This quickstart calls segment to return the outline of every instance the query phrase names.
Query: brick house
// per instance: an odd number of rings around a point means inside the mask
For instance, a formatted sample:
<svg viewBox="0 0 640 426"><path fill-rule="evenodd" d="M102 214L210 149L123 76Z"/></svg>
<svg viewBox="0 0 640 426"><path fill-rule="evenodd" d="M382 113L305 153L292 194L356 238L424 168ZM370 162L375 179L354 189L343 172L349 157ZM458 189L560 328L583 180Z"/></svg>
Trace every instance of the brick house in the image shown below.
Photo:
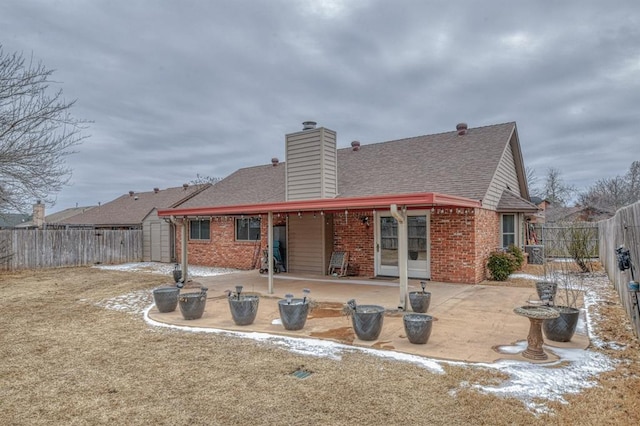
<svg viewBox="0 0 640 426"><path fill-rule="evenodd" d="M272 243L280 246L287 273L326 275L331 252L348 251L350 274L364 277L383 276L400 277L401 288L408 278L475 284L486 278L486 258L492 250L512 244L524 245L524 215L536 212L538 208L530 202L517 129L514 122L470 129L463 122L450 132L370 144L351 143L351 148L337 149L335 132L305 121L303 130L285 136L286 161L282 163L274 158L271 164L241 169L173 209L160 209L158 214L180 224L177 239L182 243L176 250L193 264L248 269L256 267L261 251ZM183 241L181 233L189 233Z"/></svg>

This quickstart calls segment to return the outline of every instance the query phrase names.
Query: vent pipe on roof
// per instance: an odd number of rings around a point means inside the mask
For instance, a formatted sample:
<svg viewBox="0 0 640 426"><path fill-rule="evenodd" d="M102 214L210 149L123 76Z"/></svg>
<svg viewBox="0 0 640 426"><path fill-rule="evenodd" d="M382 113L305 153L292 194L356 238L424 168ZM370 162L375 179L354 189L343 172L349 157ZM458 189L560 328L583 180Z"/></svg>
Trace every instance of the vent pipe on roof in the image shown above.
<svg viewBox="0 0 640 426"><path fill-rule="evenodd" d="M459 136L465 135L467 133L467 129L468 129L467 123L459 123L456 125L456 129L457 131Z"/></svg>
<svg viewBox="0 0 640 426"><path fill-rule="evenodd" d="M129 196L133 196L134 195L134 191L129 191Z"/></svg>
<svg viewBox="0 0 640 426"><path fill-rule="evenodd" d="M315 121L306 121L302 123L303 125L303 130L308 130L315 129L317 124Z"/></svg>
<svg viewBox="0 0 640 426"><path fill-rule="evenodd" d="M189 184L187 183L185 183L182 185L184 190L188 190L187 189L189 186Z"/></svg>
<svg viewBox="0 0 640 426"><path fill-rule="evenodd" d="M356 140L355 140L351 142L351 146L353 151L358 151L360 148L360 142Z"/></svg>
<svg viewBox="0 0 640 426"><path fill-rule="evenodd" d="M271 162L274 167L278 166L279 163L279 159L277 157L273 157L271 160Z"/></svg>
<svg viewBox="0 0 640 426"><path fill-rule="evenodd" d="M154 193L158 193L159 192L159 188L156 187L153 189Z"/></svg>

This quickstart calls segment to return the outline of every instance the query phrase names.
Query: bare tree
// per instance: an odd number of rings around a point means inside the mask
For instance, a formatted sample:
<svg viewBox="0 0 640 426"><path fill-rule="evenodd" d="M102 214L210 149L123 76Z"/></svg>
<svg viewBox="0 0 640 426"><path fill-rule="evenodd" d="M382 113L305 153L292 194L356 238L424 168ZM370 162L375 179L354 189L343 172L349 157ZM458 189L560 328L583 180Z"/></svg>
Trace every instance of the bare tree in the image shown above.
<svg viewBox="0 0 640 426"><path fill-rule="evenodd" d="M540 192L538 185L539 180L536 174L534 169L530 167L525 167L525 174L530 195L531 196L539 196Z"/></svg>
<svg viewBox="0 0 640 426"><path fill-rule="evenodd" d="M191 180L189 184L195 185L206 184L211 183L209 184L214 184L222 180L222 178L218 177L202 176L199 174L197 174L195 179Z"/></svg>
<svg viewBox="0 0 640 426"><path fill-rule="evenodd" d="M565 206L577 190L574 186L566 184L562 178L560 170L556 168L549 168L545 179L543 192L542 196L553 204Z"/></svg>
<svg viewBox="0 0 640 426"><path fill-rule="evenodd" d="M629 171L623 176L617 176L613 178L600 179L585 192L580 194L579 199L581 204L607 211L614 212L620 208L640 200L640 161L634 161L631 165Z"/></svg>
<svg viewBox="0 0 640 426"><path fill-rule="evenodd" d="M51 93L48 86L54 82L50 79L53 71L48 69L41 63L26 62L22 54L16 53L5 53L0 44L0 211L25 211L37 198L46 202L53 202L53 194L61 190L71 177L71 171L65 164L66 157L73 153L72 148L86 138L81 133L87 122L73 118L69 111L76 101L67 102L63 97L61 90Z"/></svg>

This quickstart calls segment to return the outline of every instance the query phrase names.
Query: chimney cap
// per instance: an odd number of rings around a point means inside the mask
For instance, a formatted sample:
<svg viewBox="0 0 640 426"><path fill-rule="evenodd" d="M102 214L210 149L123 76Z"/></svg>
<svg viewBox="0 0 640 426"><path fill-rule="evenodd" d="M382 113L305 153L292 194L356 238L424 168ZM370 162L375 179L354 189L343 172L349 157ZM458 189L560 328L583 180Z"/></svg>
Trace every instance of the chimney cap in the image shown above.
<svg viewBox="0 0 640 426"><path fill-rule="evenodd" d="M305 121L301 124L303 124L303 130L309 130L314 129L316 128L317 122L313 121Z"/></svg>
<svg viewBox="0 0 640 426"><path fill-rule="evenodd" d="M360 148L360 142L356 140L355 140L351 142L351 146L353 151L358 151Z"/></svg>
<svg viewBox="0 0 640 426"><path fill-rule="evenodd" d="M272 164L274 167L278 165L279 163L279 159L277 157L273 157L271 160Z"/></svg>

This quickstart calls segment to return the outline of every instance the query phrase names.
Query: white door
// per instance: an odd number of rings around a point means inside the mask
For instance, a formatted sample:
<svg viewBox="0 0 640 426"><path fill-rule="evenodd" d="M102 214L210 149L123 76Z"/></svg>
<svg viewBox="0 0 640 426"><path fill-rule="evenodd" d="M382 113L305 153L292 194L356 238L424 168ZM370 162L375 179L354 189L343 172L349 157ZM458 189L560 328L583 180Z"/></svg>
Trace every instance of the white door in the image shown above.
<svg viewBox="0 0 640 426"><path fill-rule="evenodd" d="M408 261L408 276L412 278L430 278L429 218L429 214L425 211L409 211L407 215L408 249L407 257ZM399 277L398 262L398 223L389 213L380 213L376 221L376 275Z"/></svg>

